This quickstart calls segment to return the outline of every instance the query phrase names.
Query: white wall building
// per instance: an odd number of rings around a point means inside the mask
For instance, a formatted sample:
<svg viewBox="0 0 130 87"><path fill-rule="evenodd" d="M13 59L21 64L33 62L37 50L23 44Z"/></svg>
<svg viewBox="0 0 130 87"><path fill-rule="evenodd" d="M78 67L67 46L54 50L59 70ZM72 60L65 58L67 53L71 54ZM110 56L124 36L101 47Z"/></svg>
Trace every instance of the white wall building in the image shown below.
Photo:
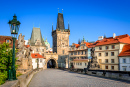
<svg viewBox="0 0 130 87"><path fill-rule="evenodd" d="M41 55L38 53L32 53L31 55L32 59L32 63L33 69L40 68L44 68L45 62L45 58Z"/></svg>
<svg viewBox="0 0 130 87"><path fill-rule="evenodd" d="M120 71L130 71L130 57L119 57L119 61L120 65L119 63L120 69Z"/></svg>
<svg viewBox="0 0 130 87"><path fill-rule="evenodd" d="M118 54L119 58L119 70L122 71L130 71L130 44L126 44L128 45L124 45L123 49L119 55Z"/></svg>

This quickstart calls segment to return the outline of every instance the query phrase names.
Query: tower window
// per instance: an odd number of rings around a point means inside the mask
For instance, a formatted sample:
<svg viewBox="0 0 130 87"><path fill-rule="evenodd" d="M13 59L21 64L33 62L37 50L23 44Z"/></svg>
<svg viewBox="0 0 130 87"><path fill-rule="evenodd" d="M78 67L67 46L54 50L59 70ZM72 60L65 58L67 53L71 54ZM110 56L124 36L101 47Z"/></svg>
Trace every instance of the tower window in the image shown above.
<svg viewBox="0 0 130 87"><path fill-rule="evenodd" d="M63 53L64 55L64 51L63 49Z"/></svg>

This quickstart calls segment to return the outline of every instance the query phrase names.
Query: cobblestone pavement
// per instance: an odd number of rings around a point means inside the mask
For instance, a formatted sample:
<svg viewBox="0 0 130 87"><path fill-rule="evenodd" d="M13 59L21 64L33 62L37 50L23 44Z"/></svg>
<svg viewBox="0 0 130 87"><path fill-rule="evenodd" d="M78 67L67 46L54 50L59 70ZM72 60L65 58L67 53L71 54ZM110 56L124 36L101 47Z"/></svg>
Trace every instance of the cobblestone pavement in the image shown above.
<svg viewBox="0 0 130 87"><path fill-rule="evenodd" d="M31 81L29 85L29 87L130 87L130 82L121 80L117 80L104 78L93 76L81 74L75 73L70 72L56 69L47 69L42 71L41 71L34 75L34 76Z"/></svg>

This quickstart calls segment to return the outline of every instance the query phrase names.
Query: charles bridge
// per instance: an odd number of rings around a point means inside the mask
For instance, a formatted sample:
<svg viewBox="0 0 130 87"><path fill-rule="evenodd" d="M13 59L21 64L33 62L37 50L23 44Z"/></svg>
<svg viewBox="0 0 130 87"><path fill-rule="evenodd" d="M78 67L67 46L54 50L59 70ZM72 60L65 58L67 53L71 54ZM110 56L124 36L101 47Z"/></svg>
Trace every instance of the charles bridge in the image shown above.
<svg viewBox="0 0 130 87"><path fill-rule="evenodd" d="M82 70L66 69L36 69L18 77L18 80L10 81L8 81L0 87L130 87L130 79L129 75L130 73L128 72L107 71L106 70L104 74L104 71L97 70L99 71L94 70L90 70L86 72L84 71L86 70ZM121 73L123 74L120 74Z"/></svg>

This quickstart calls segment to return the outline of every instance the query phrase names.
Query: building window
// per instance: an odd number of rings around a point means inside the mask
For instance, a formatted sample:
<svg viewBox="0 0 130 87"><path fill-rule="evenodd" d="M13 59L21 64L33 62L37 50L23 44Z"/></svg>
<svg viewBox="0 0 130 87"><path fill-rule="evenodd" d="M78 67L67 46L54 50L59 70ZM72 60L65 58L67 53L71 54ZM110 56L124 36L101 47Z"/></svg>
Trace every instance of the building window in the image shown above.
<svg viewBox="0 0 130 87"><path fill-rule="evenodd" d="M123 71L126 71L127 67L128 66L122 66Z"/></svg>
<svg viewBox="0 0 130 87"><path fill-rule="evenodd" d="M106 51L105 56L108 56L108 52L107 53Z"/></svg>
<svg viewBox="0 0 130 87"><path fill-rule="evenodd" d="M37 53L38 52L38 48L36 48Z"/></svg>
<svg viewBox="0 0 130 87"><path fill-rule="evenodd" d="M87 51L85 51L85 54L87 54Z"/></svg>
<svg viewBox="0 0 130 87"><path fill-rule="evenodd" d="M42 63L42 59L40 59L40 63Z"/></svg>
<svg viewBox="0 0 130 87"><path fill-rule="evenodd" d="M99 47L99 50L102 50L102 47Z"/></svg>
<svg viewBox="0 0 130 87"><path fill-rule="evenodd" d="M105 63L108 63L108 59L105 59Z"/></svg>
<svg viewBox="0 0 130 87"><path fill-rule="evenodd" d="M73 52L71 52L71 55L73 55Z"/></svg>
<svg viewBox="0 0 130 87"><path fill-rule="evenodd" d="M76 64L77 66L77 63Z"/></svg>
<svg viewBox="0 0 130 87"><path fill-rule="evenodd" d="M82 65L82 63L79 64Z"/></svg>
<svg viewBox="0 0 130 87"><path fill-rule="evenodd" d="M44 54L41 55L44 57Z"/></svg>
<svg viewBox="0 0 130 87"><path fill-rule="evenodd" d="M74 55L77 55L77 52L74 52Z"/></svg>
<svg viewBox="0 0 130 87"><path fill-rule="evenodd" d="M99 56L101 56L101 53L99 53Z"/></svg>
<svg viewBox="0 0 130 87"><path fill-rule="evenodd" d="M83 56L83 52L82 50L82 54Z"/></svg>
<svg viewBox="0 0 130 87"><path fill-rule="evenodd" d="M114 52L111 52L111 56L114 56Z"/></svg>
<svg viewBox="0 0 130 87"><path fill-rule="evenodd" d="M111 59L111 63L114 63L114 59Z"/></svg>
<svg viewBox="0 0 130 87"><path fill-rule="evenodd" d="M44 49L42 49L42 52L44 52Z"/></svg>
<svg viewBox="0 0 130 87"><path fill-rule="evenodd" d="M123 63L126 63L126 59L123 59Z"/></svg>
<svg viewBox="0 0 130 87"><path fill-rule="evenodd" d="M64 55L64 51L63 49L63 53Z"/></svg>
<svg viewBox="0 0 130 87"><path fill-rule="evenodd" d="M105 69L108 69L108 66L105 66Z"/></svg>
<svg viewBox="0 0 130 87"><path fill-rule="evenodd" d="M78 55L80 55L80 52L78 50Z"/></svg>
<svg viewBox="0 0 130 87"><path fill-rule="evenodd" d="M6 43L9 43L9 40L6 40Z"/></svg>
<svg viewBox="0 0 130 87"><path fill-rule="evenodd" d="M115 45L112 45L112 49L115 49Z"/></svg>
<svg viewBox="0 0 130 87"><path fill-rule="evenodd" d="M111 69L114 70L114 66L111 66Z"/></svg>
<svg viewBox="0 0 130 87"><path fill-rule="evenodd" d="M87 65L85 62L85 67Z"/></svg>
<svg viewBox="0 0 130 87"><path fill-rule="evenodd" d="M79 63L78 64L79 66Z"/></svg>
<svg viewBox="0 0 130 87"><path fill-rule="evenodd" d="M109 49L108 45L107 47L106 45L106 50Z"/></svg>
<svg viewBox="0 0 130 87"><path fill-rule="evenodd" d="M99 59L99 63L102 63L102 59Z"/></svg>

